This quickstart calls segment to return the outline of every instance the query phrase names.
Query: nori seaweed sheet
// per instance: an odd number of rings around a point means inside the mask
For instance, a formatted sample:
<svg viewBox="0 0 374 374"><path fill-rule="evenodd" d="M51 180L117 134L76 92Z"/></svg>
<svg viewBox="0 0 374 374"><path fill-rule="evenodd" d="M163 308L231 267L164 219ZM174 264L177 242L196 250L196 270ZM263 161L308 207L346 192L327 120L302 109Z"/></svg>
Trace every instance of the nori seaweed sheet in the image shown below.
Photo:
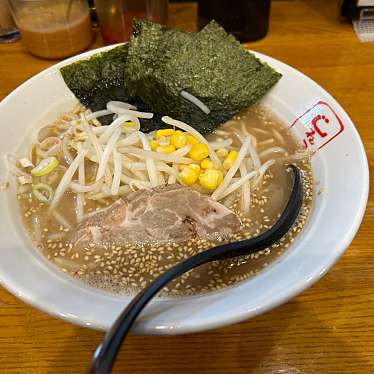
<svg viewBox="0 0 374 374"><path fill-rule="evenodd" d="M137 96L157 114L161 116L165 114L188 123L202 133L210 132L230 118L241 109L255 103L278 81L281 75L243 48L234 37L226 33L223 28L213 21L198 33L186 33L165 28L149 22L136 21L134 25L134 32L131 39L125 71L126 80L130 86L131 94ZM180 96L182 89L198 98L210 108L211 112L208 116L194 105Z"/></svg>
<svg viewBox="0 0 374 374"><path fill-rule="evenodd" d="M130 95L127 82L125 82L124 75L129 46L128 43L114 48L106 52L97 53L87 60L82 60L63 67L60 71L65 82L69 88L83 105L94 111L105 109L108 101L114 100L128 102L136 106L140 111L151 112L152 108L144 103L139 97ZM154 130L156 128L165 127L161 120L161 116L154 116L154 118L149 120L140 120L142 131L147 132ZM113 116L110 115L98 118L103 125L107 125L112 122Z"/></svg>
<svg viewBox="0 0 374 374"><path fill-rule="evenodd" d="M128 45L122 45L112 49L109 51L96 54L89 59L76 62L60 69L61 73L66 84L82 104L94 111L100 110L106 108L106 103L111 100L128 101L130 97L126 89L123 74L127 58L128 49ZM112 116L100 117L100 119L105 125L111 122Z"/></svg>
<svg viewBox="0 0 374 374"><path fill-rule="evenodd" d="M159 24L148 21L140 20L134 20L133 25L133 31L129 46L126 66L125 69L125 80L132 95L136 96L138 92L142 92L142 80L151 79L154 81L158 81L162 79L163 67L166 62L176 57L181 48L193 37L194 33L190 33L165 27Z"/></svg>
<svg viewBox="0 0 374 374"><path fill-rule="evenodd" d="M94 111L104 109L108 101L113 100L125 101L134 104L142 111L150 111L154 113L154 118L150 120L141 120L141 129L146 132L165 127L160 118L165 115L187 122L202 133L208 133L226 121L243 108L255 104L282 76L269 66L244 49L234 37L226 33L223 28L213 21L197 34L171 29L145 20L135 20L133 26L134 30L129 44L122 45L109 51L98 54L85 61L80 61L62 68L61 72L67 85L82 103ZM211 109L209 116L179 94L183 89L198 98ZM109 124L112 116L99 118L103 124Z"/></svg>
<svg viewBox="0 0 374 374"><path fill-rule="evenodd" d="M229 34L216 22L212 21L200 32L196 34L189 44L178 54L177 58L169 61L166 72L167 77L173 72L173 77L178 77L178 84L181 88L198 97L213 110L225 104L230 108L237 110L255 103L278 81L281 75L267 65L263 63L241 45L233 36Z"/></svg>

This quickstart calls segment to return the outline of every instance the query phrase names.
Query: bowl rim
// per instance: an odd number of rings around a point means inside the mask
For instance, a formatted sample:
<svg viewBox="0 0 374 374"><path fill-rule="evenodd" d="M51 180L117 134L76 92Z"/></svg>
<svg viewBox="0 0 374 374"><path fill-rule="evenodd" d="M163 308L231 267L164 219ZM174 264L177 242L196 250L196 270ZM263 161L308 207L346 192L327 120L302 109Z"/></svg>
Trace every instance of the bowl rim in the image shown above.
<svg viewBox="0 0 374 374"><path fill-rule="evenodd" d="M326 263L320 263L320 267L315 269L313 276L302 280L290 290L286 290L282 293L278 294L276 298L256 309L250 311L242 309L240 313L233 314L228 313L220 315L220 318L200 320L197 324L195 320L193 326L187 323L172 329L156 329L151 326L144 325L141 323L136 326L136 333L159 334L166 334L187 333L207 330L242 321L270 310L286 302L319 280L332 267L347 248L352 241L358 230L365 213L369 191L369 170L367 158L363 144L358 132L354 124L348 115L340 105L329 93L313 80L301 72L286 64L278 60L258 52L250 51L263 60L291 70L294 73L315 86L329 101L336 108L347 116L346 118L357 141L361 152L360 156L363 162L361 166L363 169L362 191L356 213L349 230L336 247L334 251L334 256ZM17 287L7 280L6 274L2 271L0 266L0 284L11 293L30 305L51 315L64 320L70 322L84 326L105 330L109 327L108 322L94 321L80 317L63 313L55 309L54 306L35 298L30 294L23 293L18 291ZM25 87L32 84L36 80L45 75L55 71L64 66L73 62L87 58L96 53L102 52L113 48L121 44L107 46L88 51L61 61L41 71L24 82L4 98L0 103L0 113L2 108L11 98ZM187 299L197 297L196 295L184 298Z"/></svg>

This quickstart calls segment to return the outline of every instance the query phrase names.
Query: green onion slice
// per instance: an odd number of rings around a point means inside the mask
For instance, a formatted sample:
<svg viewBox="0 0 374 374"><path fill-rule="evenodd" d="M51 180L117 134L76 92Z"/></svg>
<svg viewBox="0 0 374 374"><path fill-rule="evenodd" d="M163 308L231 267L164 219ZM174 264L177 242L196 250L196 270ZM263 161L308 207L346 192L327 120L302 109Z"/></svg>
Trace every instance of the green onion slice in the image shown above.
<svg viewBox="0 0 374 374"><path fill-rule="evenodd" d="M39 162L39 163L36 167L31 170L31 175L36 177L43 176L51 172L59 163L56 157L51 156L51 157L46 158Z"/></svg>
<svg viewBox="0 0 374 374"><path fill-rule="evenodd" d="M35 198L44 203L50 203L53 197L54 193L53 189L47 184L45 183L39 183L32 186L32 192L35 197Z"/></svg>

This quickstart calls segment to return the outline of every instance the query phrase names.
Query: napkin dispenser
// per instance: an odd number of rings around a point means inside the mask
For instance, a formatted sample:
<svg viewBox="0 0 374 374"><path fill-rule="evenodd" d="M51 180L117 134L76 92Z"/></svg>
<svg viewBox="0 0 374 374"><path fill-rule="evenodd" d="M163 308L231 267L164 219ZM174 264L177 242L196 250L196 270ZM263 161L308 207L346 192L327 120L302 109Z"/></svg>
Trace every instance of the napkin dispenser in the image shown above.
<svg viewBox="0 0 374 374"><path fill-rule="evenodd" d="M341 0L340 13L343 18L352 21L353 26L356 33L360 41L367 42L374 41L374 0Z"/></svg>

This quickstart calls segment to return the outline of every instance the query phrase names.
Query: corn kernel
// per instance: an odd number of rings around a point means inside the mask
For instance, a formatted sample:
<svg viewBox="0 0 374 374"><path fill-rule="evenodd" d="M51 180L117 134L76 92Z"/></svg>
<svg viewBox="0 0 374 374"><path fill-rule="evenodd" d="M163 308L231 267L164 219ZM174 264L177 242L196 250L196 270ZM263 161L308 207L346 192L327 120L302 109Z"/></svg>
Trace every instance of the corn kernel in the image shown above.
<svg viewBox="0 0 374 374"><path fill-rule="evenodd" d="M163 137L172 136L174 134L175 130L171 129L159 129L161 130L157 130L156 135L156 139L160 139L158 138Z"/></svg>
<svg viewBox="0 0 374 374"><path fill-rule="evenodd" d="M171 144L175 146L176 150L177 149L184 147L187 143L187 141L188 139L186 134L179 130L176 130L172 136L171 137Z"/></svg>
<svg viewBox="0 0 374 374"><path fill-rule="evenodd" d="M182 183L186 185L191 185L195 183L197 181L199 174L194 170L189 166L184 167L182 171L179 174L179 178Z"/></svg>
<svg viewBox="0 0 374 374"><path fill-rule="evenodd" d="M199 143L199 141L193 136L188 134L187 136L187 140L188 144L190 144L194 145Z"/></svg>
<svg viewBox="0 0 374 374"><path fill-rule="evenodd" d="M230 169L237 157L238 153L237 151L230 151L223 163L223 168L226 170Z"/></svg>
<svg viewBox="0 0 374 374"><path fill-rule="evenodd" d="M163 136L159 138L158 141L159 145L161 146L165 146L170 144L170 137L167 137Z"/></svg>
<svg viewBox="0 0 374 374"><path fill-rule="evenodd" d="M187 164L182 164L178 165L179 170L183 170L184 168L188 167L194 170L195 171L199 174L202 170L201 171L200 165L196 164L192 164L193 163L186 165Z"/></svg>
<svg viewBox="0 0 374 374"><path fill-rule="evenodd" d="M157 152L162 153L168 154L171 153L175 151L175 147L172 145L168 145L164 146L158 146L156 149Z"/></svg>
<svg viewBox="0 0 374 374"><path fill-rule="evenodd" d="M202 160L200 165L202 169L213 169L214 167L214 165L212 161L208 159L203 159L205 160Z"/></svg>
<svg viewBox="0 0 374 374"><path fill-rule="evenodd" d="M196 161L200 161L208 156L209 153L207 145L200 143L193 145L189 153L189 155L192 159Z"/></svg>
<svg viewBox="0 0 374 374"><path fill-rule="evenodd" d="M202 173L200 174L199 179L200 185L205 188L209 190L214 190L222 183L223 179L223 175L222 171L215 169L207 169Z"/></svg>
<svg viewBox="0 0 374 374"><path fill-rule="evenodd" d="M150 147L152 151L156 151L156 149L157 149L159 145L157 141L153 140L150 140L149 143Z"/></svg>
<svg viewBox="0 0 374 374"><path fill-rule="evenodd" d="M189 164L188 167L189 167L195 171L195 172L199 174L201 170L200 166L196 164Z"/></svg>
<svg viewBox="0 0 374 374"><path fill-rule="evenodd" d="M228 150L225 148L221 148L216 151L217 156L223 158L227 156L228 154Z"/></svg>

